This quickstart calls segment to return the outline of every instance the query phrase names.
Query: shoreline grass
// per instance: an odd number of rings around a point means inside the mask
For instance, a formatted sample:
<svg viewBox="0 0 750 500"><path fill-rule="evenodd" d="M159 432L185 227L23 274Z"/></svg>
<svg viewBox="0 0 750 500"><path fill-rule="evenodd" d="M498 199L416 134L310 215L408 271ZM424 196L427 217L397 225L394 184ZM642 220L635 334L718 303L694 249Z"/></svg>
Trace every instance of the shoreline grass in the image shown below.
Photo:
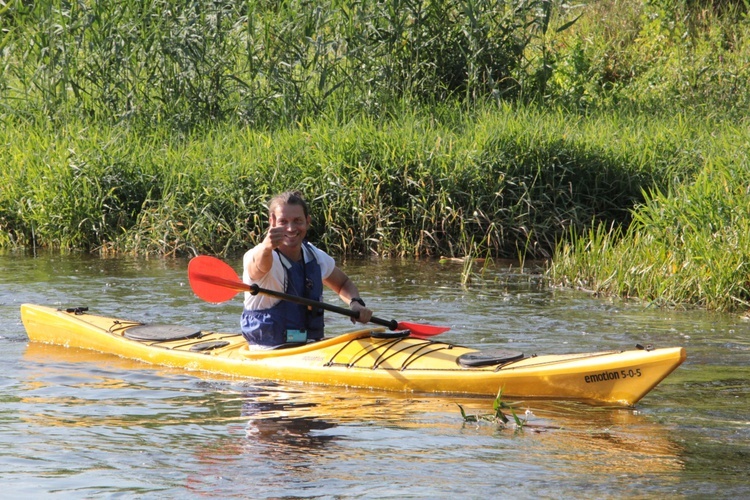
<svg viewBox="0 0 750 500"><path fill-rule="evenodd" d="M680 184L671 192L653 191L635 212L634 220L623 235L619 228L608 229L599 225L582 234L573 234L560 245L548 274L553 284L584 289L600 294L636 298L657 306L678 307L690 306L725 312L750 310L750 172L745 161L724 163L727 159L711 158L708 165L693 182ZM750 137L744 136L745 145L734 151L747 157L750 153Z"/></svg>
<svg viewBox="0 0 750 500"><path fill-rule="evenodd" d="M0 229L2 246L47 246L95 251L171 255L205 252L219 254L238 251L255 243L265 228L264 202L274 193L289 188L301 189L311 198L315 223L311 236L335 253L364 255L443 256L492 255L507 258L549 259L568 230L582 231L595 220L608 224L628 225L632 214L626 209L642 201L642 192L671 189L678 175L700 169L695 147L713 155L706 142L718 127L708 123L703 130L684 126L688 119L681 117L644 122L637 117L576 117L529 107L493 106L443 124L433 115L414 113L387 124L364 117L341 124L323 120L269 133L229 125L185 138L167 133L146 136L118 127L94 129L83 124L62 129L4 129L0 139L9 145L0 158L8 167L0 176Z"/></svg>
<svg viewBox="0 0 750 500"><path fill-rule="evenodd" d="M750 19L745 2L609 1L572 4L555 0L433 0L423 3L326 1L317 10L294 0L282 4L233 0L166 6L165 2L12 2L0 8L0 163L0 248L40 247L162 256L235 253L255 243L264 232L264 202L274 192L297 187L311 198L315 223L311 236L334 254L351 255L546 258L550 283L670 305L684 304L729 311L750 309L748 221L750 72Z"/></svg>

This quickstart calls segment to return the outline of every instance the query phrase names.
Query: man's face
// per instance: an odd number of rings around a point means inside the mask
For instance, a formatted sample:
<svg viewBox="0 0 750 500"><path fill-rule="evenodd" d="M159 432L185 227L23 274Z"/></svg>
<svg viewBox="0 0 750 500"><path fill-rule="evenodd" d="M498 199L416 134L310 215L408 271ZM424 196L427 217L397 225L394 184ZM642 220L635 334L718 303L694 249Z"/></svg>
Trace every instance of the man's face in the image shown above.
<svg viewBox="0 0 750 500"><path fill-rule="evenodd" d="M310 222L310 218L305 216L303 207L299 205L283 204L276 207L272 213L270 222L272 228L284 227L284 238L281 246L292 248L300 247L306 235Z"/></svg>

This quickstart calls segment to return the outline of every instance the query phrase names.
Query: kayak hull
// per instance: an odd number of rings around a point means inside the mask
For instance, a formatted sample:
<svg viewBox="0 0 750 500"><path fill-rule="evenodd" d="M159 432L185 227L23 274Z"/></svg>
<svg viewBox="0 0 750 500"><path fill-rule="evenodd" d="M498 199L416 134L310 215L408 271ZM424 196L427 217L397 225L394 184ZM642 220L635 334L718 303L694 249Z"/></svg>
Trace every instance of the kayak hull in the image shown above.
<svg viewBox="0 0 750 500"><path fill-rule="evenodd" d="M95 315L79 309L67 311L25 303L21 308L21 317L30 341L98 351L157 365L242 377L391 391L489 396L496 396L501 388L505 397L558 399L633 406L686 359L685 349L681 347L553 355L524 356L517 352L507 356L484 357L482 351L438 341L419 339L378 329L361 330L299 346L270 350L252 350L240 334L192 330L172 325L147 325L137 322Z"/></svg>

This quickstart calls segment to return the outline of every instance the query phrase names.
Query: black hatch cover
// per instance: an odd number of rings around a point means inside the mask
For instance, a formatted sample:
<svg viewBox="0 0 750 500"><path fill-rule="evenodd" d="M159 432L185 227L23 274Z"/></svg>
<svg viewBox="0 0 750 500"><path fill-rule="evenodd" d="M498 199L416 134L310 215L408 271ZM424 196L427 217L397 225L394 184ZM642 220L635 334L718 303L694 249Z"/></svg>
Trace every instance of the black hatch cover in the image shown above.
<svg viewBox="0 0 750 500"><path fill-rule="evenodd" d="M152 325L142 325L129 328L123 333L124 337L134 340L143 341L168 341L195 338L201 336L201 331L197 330L193 327L188 327L177 325L161 325L156 324Z"/></svg>
<svg viewBox="0 0 750 500"><path fill-rule="evenodd" d="M520 352L501 349L495 349L463 354L457 360L460 366L465 367L479 367L503 364L522 359L525 355Z"/></svg>

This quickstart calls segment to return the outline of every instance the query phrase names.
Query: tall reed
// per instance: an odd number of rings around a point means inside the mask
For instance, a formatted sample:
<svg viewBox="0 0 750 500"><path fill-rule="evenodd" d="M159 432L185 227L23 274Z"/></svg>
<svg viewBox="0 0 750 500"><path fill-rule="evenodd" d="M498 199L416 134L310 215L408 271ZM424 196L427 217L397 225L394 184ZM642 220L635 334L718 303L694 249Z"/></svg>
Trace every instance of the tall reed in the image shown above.
<svg viewBox="0 0 750 500"><path fill-rule="evenodd" d="M750 307L750 207L748 201L750 181L750 139L746 129L733 128L717 131L713 142L721 148L728 148L733 153L721 156L710 154L704 168L696 176L694 181L681 183L666 191L653 189L634 213L633 221L624 234L616 229L609 231L600 225L581 235L571 235L569 242L561 243L549 274L554 283L585 288L598 293L639 298L659 305L694 306L723 311L746 310Z"/></svg>
<svg viewBox="0 0 750 500"><path fill-rule="evenodd" d="M74 2L53 0L46 2L13 2L6 6L0 85L0 96L14 104L9 111L10 116L49 117L59 120L72 115L86 119L135 122L143 126L164 122L183 130L230 119L257 126L292 124L306 116L333 113L344 116L364 110L375 115L389 111L401 100L422 104L460 98L469 104L518 94L530 65L524 58L525 47L546 33L556 0L449 0L372 2L328 0L314 4L297 0L282 2L231 0L185 3L166 0Z"/></svg>
<svg viewBox="0 0 750 500"><path fill-rule="evenodd" d="M329 0L319 3L222 0L184 4L167 0L50 2L8 2L0 7L0 163L0 245L173 255L235 252L255 242L264 233L264 201L274 192L296 186L313 198L315 224L312 236L332 251L345 254L478 256L555 259L550 276L557 282L667 303L691 303L725 310L748 303L746 261L747 111L750 102L748 5L739 2L607 1L574 5L554 0L391 0L380 2Z"/></svg>
<svg viewBox="0 0 750 500"><path fill-rule="evenodd" d="M416 111L388 123L364 117L346 122L312 121L294 129L260 132L245 128L223 127L186 136L166 131L148 135L120 126L93 128L71 123L59 130L53 124L33 135L20 128L5 128L0 137L10 147L0 153L0 160L14 166L1 173L0 210L0 225L8 243L155 254L229 253L253 244L265 231L265 200L279 190L301 188L312 200L315 224L311 236L332 251L344 254L434 256L494 255L511 258L550 258L558 240L571 228L586 228L593 219L626 224L631 216L627 208L642 200L642 190L668 188L674 173L695 170L694 157L681 151L693 134L676 120L641 123L626 117L604 116L591 120L509 106L468 112L445 112L446 120Z"/></svg>

